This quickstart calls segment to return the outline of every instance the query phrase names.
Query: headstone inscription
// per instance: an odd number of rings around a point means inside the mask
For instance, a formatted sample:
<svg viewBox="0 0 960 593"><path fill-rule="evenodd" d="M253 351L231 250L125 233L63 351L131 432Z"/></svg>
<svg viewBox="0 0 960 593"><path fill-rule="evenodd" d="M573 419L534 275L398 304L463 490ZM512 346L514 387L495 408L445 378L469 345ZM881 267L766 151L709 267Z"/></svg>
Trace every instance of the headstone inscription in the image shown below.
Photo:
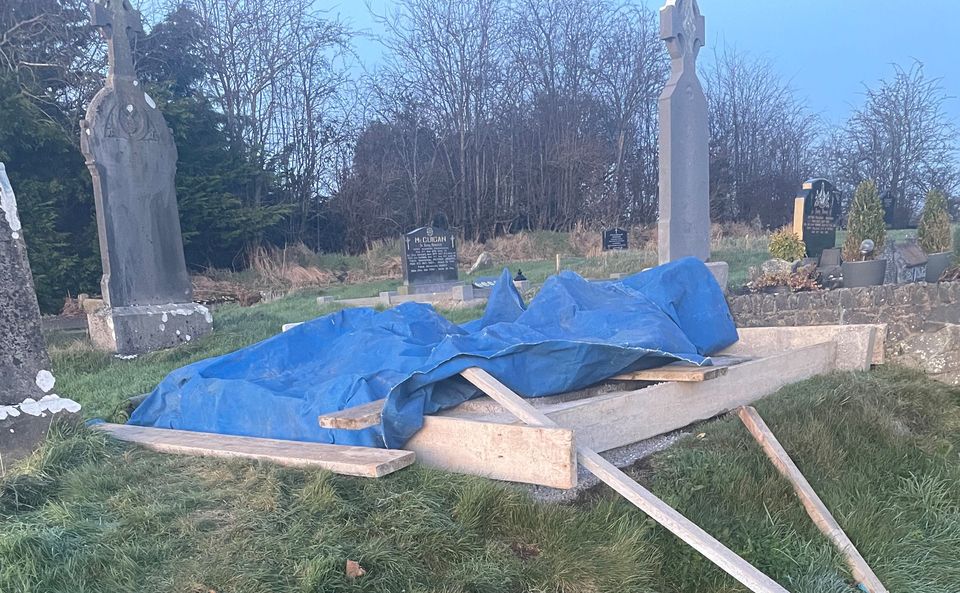
<svg viewBox="0 0 960 593"><path fill-rule="evenodd" d="M808 180L803 183L800 192L795 200L793 230L805 242L808 257L819 258L824 249L834 248L836 241L836 234L840 213L840 201L839 194L830 182L824 179L818 178Z"/></svg>
<svg viewBox="0 0 960 593"><path fill-rule="evenodd" d="M29 454L43 438L53 420L79 411L80 407L76 402L51 393L55 383L41 330L40 315L14 194L6 174L5 166L0 162L0 269L0 331L4 337L0 344L0 477L17 460Z"/></svg>
<svg viewBox="0 0 960 593"><path fill-rule="evenodd" d="M101 287L106 307L87 316L92 341L100 347L127 355L173 346L212 330L212 319L206 307L192 303L192 289L185 263L174 183L177 153L171 132L153 100L140 87L135 74L129 37L132 31L142 31L139 14L127 0L91 1L91 20L107 40L109 68L106 84L91 101L81 125L81 148L93 180L103 273Z"/></svg>
<svg viewBox="0 0 960 593"><path fill-rule="evenodd" d="M671 59L670 77L659 99L659 203L658 248L660 264L691 255L705 261L710 257L709 170L707 102L696 72L696 59L705 39L705 22L695 0L668 0L660 10L660 37L666 43Z"/></svg>
<svg viewBox="0 0 960 593"><path fill-rule="evenodd" d="M612 228L604 231L602 235L602 251L617 250L628 250L628 234L626 230L619 228Z"/></svg>
<svg viewBox="0 0 960 593"><path fill-rule="evenodd" d="M432 291L457 282L458 278L456 238L450 231L429 226L419 228L404 235L403 268L405 286L413 288L420 287L427 291Z"/></svg>

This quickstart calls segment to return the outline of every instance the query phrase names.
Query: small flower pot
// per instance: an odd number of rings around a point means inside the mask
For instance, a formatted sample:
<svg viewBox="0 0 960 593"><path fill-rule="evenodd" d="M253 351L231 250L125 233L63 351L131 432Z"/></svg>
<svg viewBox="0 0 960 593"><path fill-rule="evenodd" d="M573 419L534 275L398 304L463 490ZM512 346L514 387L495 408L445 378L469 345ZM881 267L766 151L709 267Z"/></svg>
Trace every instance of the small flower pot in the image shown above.
<svg viewBox="0 0 960 593"><path fill-rule="evenodd" d="M941 253L928 254L928 259L926 267L926 282L931 283L937 283L945 270L949 268L953 258L953 252L943 252Z"/></svg>
<svg viewBox="0 0 960 593"><path fill-rule="evenodd" d="M887 259L877 259L875 260L856 262L842 262L842 268L843 287L859 287L883 285L887 263Z"/></svg>

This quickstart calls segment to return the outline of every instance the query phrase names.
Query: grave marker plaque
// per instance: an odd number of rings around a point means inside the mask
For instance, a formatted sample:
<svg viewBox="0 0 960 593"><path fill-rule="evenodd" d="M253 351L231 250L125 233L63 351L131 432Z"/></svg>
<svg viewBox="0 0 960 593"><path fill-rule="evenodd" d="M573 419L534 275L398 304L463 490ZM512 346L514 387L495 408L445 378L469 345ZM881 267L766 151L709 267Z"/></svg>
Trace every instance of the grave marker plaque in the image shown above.
<svg viewBox="0 0 960 593"><path fill-rule="evenodd" d="M812 258L819 258L824 249L834 248L836 241L836 234L840 212L839 194L830 182L824 179L812 179L803 183L801 190L795 201L793 230L805 242L808 256Z"/></svg>
<svg viewBox="0 0 960 593"><path fill-rule="evenodd" d="M602 251L617 250L628 250L628 234L626 230L619 228L613 228L604 231L602 235Z"/></svg>
<svg viewBox="0 0 960 593"><path fill-rule="evenodd" d="M403 267L405 285L422 285L452 283L458 280L456 237L447 230L428 226L419 228L406 234L404 238Z"/></svg>

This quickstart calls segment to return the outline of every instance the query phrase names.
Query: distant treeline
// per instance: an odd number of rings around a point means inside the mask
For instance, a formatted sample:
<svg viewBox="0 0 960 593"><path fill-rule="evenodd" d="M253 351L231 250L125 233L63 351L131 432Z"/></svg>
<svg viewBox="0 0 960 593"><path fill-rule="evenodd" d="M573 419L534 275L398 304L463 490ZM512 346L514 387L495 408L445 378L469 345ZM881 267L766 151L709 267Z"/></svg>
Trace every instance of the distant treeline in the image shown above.
<svg viewBox="0 0 960 593"><path fill-rule="evenodd" d="M670 70L655 11L638 5L594 0L399 0L389 14L380 15L384 60L375 72L363 74L351 64L356 33L308 0L158 0L144 3L146 33L133 39L138 74L173 128L179 151L177 187L187 259L191 267L244 267L253 246L301 242L319 251L359 251L377 239L392 237L442 216L464 237L479 240L524 229L568 230L578 224L627 226L651 223L657 219L657 100ZM800 181L814 175L829 177L847 196L859 181L870 178L899 198L901 224L920 208L925 191L936 186L956 200L959 183L956 128L941 109L946 96L938 81L925 77L921 64L893 68L890 77L871 86L843 126L829 127L810 111L800 94L766 62L723 47L712 55L701 55L701 75L710 106L711 199L714 220L780 226L788 220ZM66 293L97 292L100 269L91 183L78 148L78 122L105 74L105 44L89 23L87 0L5 0L0 6L0 153L17 191L38 292L44 310L57 309Z"/></svg>

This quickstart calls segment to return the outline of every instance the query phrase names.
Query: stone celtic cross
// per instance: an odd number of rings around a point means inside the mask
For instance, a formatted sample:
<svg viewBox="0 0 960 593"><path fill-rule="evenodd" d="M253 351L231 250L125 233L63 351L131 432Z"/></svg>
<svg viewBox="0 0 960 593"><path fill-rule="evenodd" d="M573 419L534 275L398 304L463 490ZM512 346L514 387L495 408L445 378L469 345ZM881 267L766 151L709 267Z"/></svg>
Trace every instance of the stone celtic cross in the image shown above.
<svg viewBox="0 0 960 593"><path fill-rule="evenodd" d="M671 57L695 60L700 48L704 45L705 31L705 23L704 18L701 14L695 0L670 0L661 10L661 39L666 42Z"/></svg>
<svg viewBox="0 0 960 593"><path fill-rule="evenodd" d="M710 255L709 178L708 128L706 99L696 72L696 59L705 38L705 23L695 0L668 0L660 10L660 24L661 38L666 44L671 57L671 75L659 99L659 232L658 247L660 264L690 256L706 261Z"/></svg>
<svg viewBox="0 0 960 593"><path fill-rule="evenodd" d="M130 44L130 33L144 33L140 13L132 8L128 0L106 0L103 4L96 2L91 2L90 8L92 24L100 30L108 45L109 77L114 78L118 77L133 80L135 76L134 64Z"/></svg>
<svg viewBox="0 0 960 593"><path fill-rule="evenodd" d="M81 127L81 149L92 177L103 270L101 288L106 308L87 316L91 337L98 346L127 355L175 345L211 331L211 319L206 309L192 303L192 290L185 262L175 186L177 152L172 133L154 101L144 91L137 80L130 40L133 32L143 32L140 15L127 0L93 0L89 6L92 25L99 29L108 43L109 72L104 86L91 100Z"/></svg>

